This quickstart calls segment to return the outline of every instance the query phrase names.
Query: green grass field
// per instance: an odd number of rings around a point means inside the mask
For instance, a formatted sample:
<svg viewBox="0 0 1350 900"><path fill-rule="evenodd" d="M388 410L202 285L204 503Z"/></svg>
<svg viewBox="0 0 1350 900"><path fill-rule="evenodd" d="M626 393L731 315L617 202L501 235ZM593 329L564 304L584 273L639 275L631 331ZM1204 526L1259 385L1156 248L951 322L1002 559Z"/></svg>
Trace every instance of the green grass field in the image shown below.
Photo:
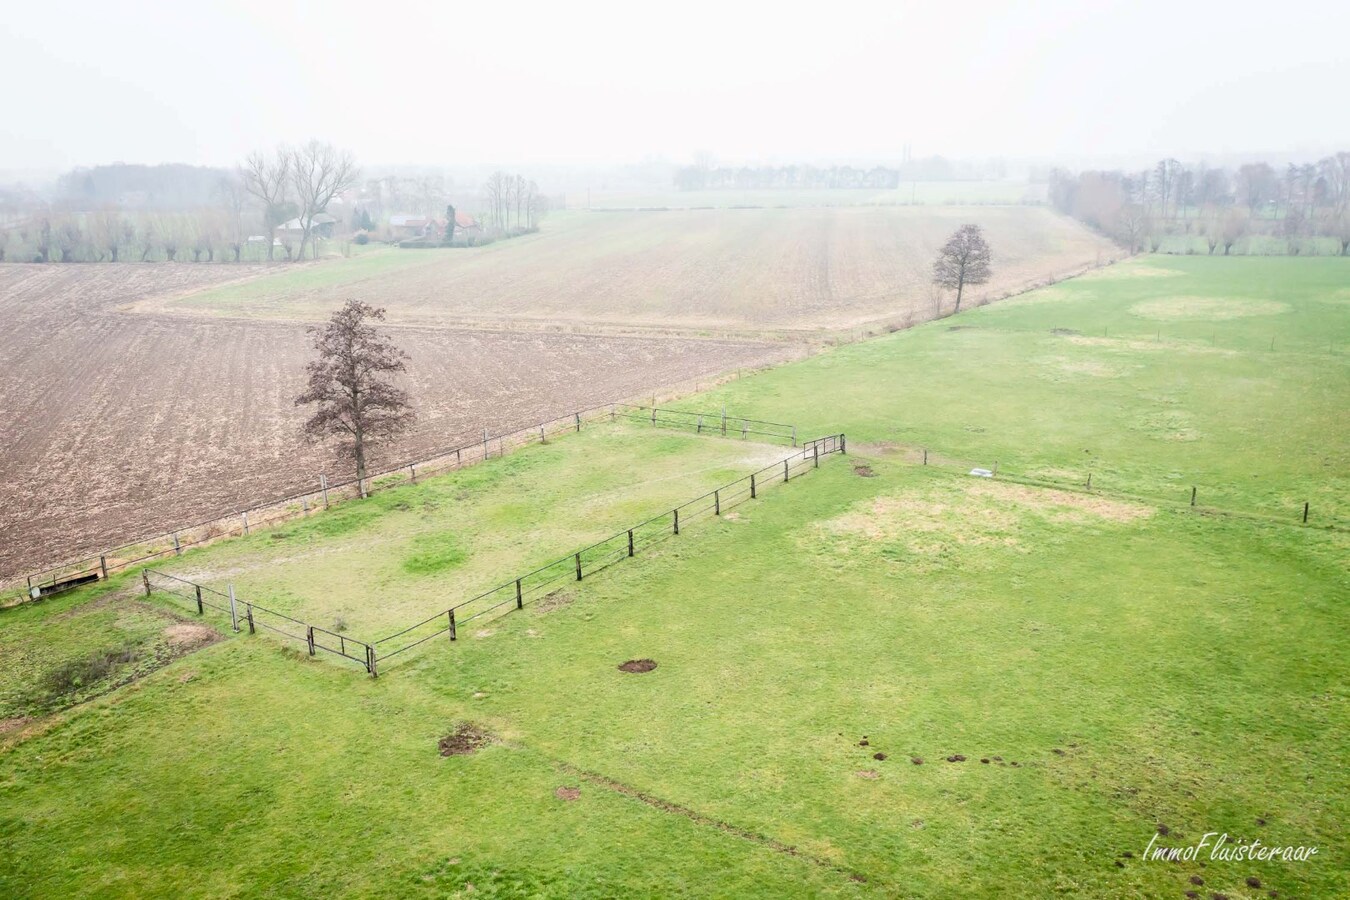
<svg viewBox="0 0 1350 900"><path fill-rule="evenodd" d="M374 681L350 665L311 659L263 637L231 636L102 697L0 733L0 892L8 896L268 895L574 897L655 896L1184 896L1342 896L1350 891L1350 859L1340 835L1350 810L1347 626L1350 544L1345 528L1300 527L1283 514L1308 491L1318 516L1344 516L1350 371L1335 342L1350 335L1348 269L1336 259L1150 259L748 378L688 401L850 434L850 455L568 589L564 599L500 617L453 645L436 640ZM410 596L478 583L489 571L567 552L572 543L752 467L763 447L608 425L312 518L308 522L183 556L176 571L236 580L258 599L376 624ZM141 604L131 575L95 590L0 615L0 657L46 640L65 658L96 653L101 608L177 609L158 595ZM1159 862L1141 856L1162 825L1164 846L1186 846L1214 831L1241 841L1320 848L1309 862ZM1194 483L1255 517L1197 515L1171 497ZM473 755L440 757L436 741L468 722L494 738ZM29 676L25 665L0 669L10 716ZM952 459L1000 460L999 479L970 478ZM626 675L616 665L640 657L658 661L654 672ZM1085 491L1074 482L1089 467L1107 490ZM935 465L921 466L909 447L933 446ZM64 626L72 612L88 608L88 628ZM589 498L576 516L565 484Z"/></svg>

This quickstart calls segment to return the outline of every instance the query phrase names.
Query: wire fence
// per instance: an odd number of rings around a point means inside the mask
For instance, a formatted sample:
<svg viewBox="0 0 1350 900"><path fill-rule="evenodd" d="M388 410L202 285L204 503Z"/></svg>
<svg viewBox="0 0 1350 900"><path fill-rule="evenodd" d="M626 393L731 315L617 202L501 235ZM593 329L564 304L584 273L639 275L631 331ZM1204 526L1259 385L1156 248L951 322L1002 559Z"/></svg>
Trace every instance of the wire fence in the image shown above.
<svg viewBox="0 0 1350 900"><path fill-rule="evenodd" d="M369 642L325 629L237 597L232 584L224 592L156 569L141 569L146 597L157 591L194 606L202 616L208 608L230 617L234 632L266 630L289 640L303 643L311 657L321 651L359 663L371 676L378 676L380 665L440 636L456 642L459 629L476 620L508 613L551 596L568 584L579 582L678 535L690 526L719 516L819 467L822 456L847 453L845 434L835 434L805 442L789 456L659 514L451 606L401 630Z"/></svg>
<svg viewBox="0 0 1350 900"><path fill-rule="evenodd" d="M237 598L232 585L225 592L163 572L146 568L142 570L142 582L147 598L156 592L173 596L196 608L199 615L204 615L208 608L230 617L233 630L237 633L246 628L251 635L262 629L284 638L305 644L311 657L321 651L350 660L362 665L371 674L376 675L375 650L370 644L321 627L312 625L271 609Z"/></svg>
<svg viewBox="0 0 1350 900"><path fill-rule="evenodd" d="M1335 502L1324 497L1307 496L1293 489L1273 487L1252 506L1250 487L1187 481L1181 478L1165 485L1155 476L1120 472L1112 469L1084 467L1077 476L1057 465L1019 465L1017 461L980 459L952 455L921 445L900 445L888 442L878 455L916 465L936 468L949 472L983 477L1030 486L1123 500L1204 514L1237 518L1283 525L1350 531L1350 521ZM864 455L870 448L859 446Z"/></svg>
<svg viewBox="0 0 1350 900"><path fill-rule="evenodd" d="M311 489L259 504L226 515L132 541L96 554L44 569L26 576L26 593L29 598L45 596L102 579L129 568L182 553L224 538L246 536L255 530L305 516L341 501L363 497L440 473L467 467L525 446L547 442L552 437L580 431L586 424L620 419L679 429L796 445L796 427L727 414L725 410L715 413L690 413L625 403L608 403L503 434L491 435L484 429L480 441L435 451L415 460L405 460L358 479L354 473L332 481L322 473ZM0 590L13 590L20 582L0 583Z"/></svg>

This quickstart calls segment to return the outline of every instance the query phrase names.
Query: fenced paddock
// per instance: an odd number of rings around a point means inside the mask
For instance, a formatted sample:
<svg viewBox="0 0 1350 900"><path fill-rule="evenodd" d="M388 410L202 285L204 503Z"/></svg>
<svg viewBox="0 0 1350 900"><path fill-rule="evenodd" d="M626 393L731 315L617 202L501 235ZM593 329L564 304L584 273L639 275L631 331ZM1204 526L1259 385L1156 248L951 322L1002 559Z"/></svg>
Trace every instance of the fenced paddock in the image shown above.
<svg viewBox="0 0 1350 900"><path fill-rule="evenodd" d="M462 601L401 630L372 641L364 641L308 623L236 596L232 586L223 591L147 567L141 573L147 597L156 591L175 597L204 615L207 607L230 618L233 631L255 633L261 628L304 645L312 657L322 651L357 663L377 677L380 665L440 636L456 642L459 628L475 620L525 608L570 583L580 581L677 535L690 526L719 516L818 467L825 456L847 453L845 434L835 434L805 442L791 454L767 466L533 570L508 579L496 587Z"/></svg>
<svg viewBox="0 0 1350 900"><path fill-rule="evenodd" d="M485 430L480 441L441 450L415 460L404 460L359 479L353 473L331 479L321 473L310 490L261 503L237 512L163 533L141 538L100 553L34 572L26 577L25 592L29 599L47 595L81 584L99 580L129 568L173 556L220 539L250 535L251 531L305 516L340 502L369 495L429 476L468 467L511 451L577 431L591 423L621 420L708 434L797 446L797 427L719 412L693 413L625 403L608 403L499 435L489 435ZM0 590L13 590L22 583L0 584Z"/></svg>

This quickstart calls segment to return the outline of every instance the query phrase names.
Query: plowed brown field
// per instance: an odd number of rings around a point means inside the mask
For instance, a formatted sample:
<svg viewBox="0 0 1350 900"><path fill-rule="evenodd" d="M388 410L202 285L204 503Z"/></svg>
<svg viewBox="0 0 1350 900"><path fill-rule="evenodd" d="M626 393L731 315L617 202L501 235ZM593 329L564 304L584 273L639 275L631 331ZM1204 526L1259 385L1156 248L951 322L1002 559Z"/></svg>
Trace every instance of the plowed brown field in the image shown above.
<svg viewBox="0 0 1350 900"><path fill-rule="evenodd" d="M325 446L305 446L298 434L304 413L293 406L310 352L303 324L175 317L129 313L121 306L261 274L259 270L191 264L17 265L0 265L0 483L6 495L0 510L0 580L173 527L220 515L314 484L318 472L346 471ZM683 379L767 361L783 350L757 343L394 327L395 339L411 356L406 386L416 401L420 420L413 432L381 455L386 460L410 458L435 448L471 442L483 427L496 434Z"/></svg>
<svg viewBox="0 0 1350 900"><path fill-rule="evenodd" d="M1067 218L1040 207L823 207L791 209L701 209L640 212L570 212L548 220L543 232L471 250L376 250L354 258L292 268L279 276L202 292L172 303L162 312L314 319L348 296L387 307L393 320L407 323L624 329L747 334L762 333L815 333L876 323L918 322L933 317L928 285L936 251L963 222L980 223L993 250L993 279L967 292L965 305L1026 288L1034 281L1064 275L1120 254L1120 249Z"/></svg>

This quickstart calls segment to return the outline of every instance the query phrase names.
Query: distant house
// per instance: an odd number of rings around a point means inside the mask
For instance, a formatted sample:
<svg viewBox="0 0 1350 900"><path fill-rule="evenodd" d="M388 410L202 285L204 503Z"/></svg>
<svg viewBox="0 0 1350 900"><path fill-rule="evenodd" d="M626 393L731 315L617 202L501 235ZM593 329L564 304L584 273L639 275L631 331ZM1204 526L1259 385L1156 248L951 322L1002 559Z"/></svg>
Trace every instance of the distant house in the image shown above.
<svg viewBox="0 0 1350 900"><path fill-rule="evenodd" d="M314 215L311 231L311 237L332 238L338 219L325 211ZM284 223L278 227L277 234L279 238L290 238L298 240L303 234L303 224L300 218L295 218Z"/></svg>
<svg viewBox="0 0 1350 900"><path fill-rule="evenodd" d="M456 210L455 215L455 223L456 227L455 234L456 238L473 236L481 233L482 229L480 225L474 217L467 213L462 211Z"/></svg>
<svg viewBox="0 0 1350 900"><path fill-rule="evenodd" d="M389 222L389 229L392 237L397 240L417 238L426 236L437 230L435 221L424 216L403 214L391 215Z"/></svg>

